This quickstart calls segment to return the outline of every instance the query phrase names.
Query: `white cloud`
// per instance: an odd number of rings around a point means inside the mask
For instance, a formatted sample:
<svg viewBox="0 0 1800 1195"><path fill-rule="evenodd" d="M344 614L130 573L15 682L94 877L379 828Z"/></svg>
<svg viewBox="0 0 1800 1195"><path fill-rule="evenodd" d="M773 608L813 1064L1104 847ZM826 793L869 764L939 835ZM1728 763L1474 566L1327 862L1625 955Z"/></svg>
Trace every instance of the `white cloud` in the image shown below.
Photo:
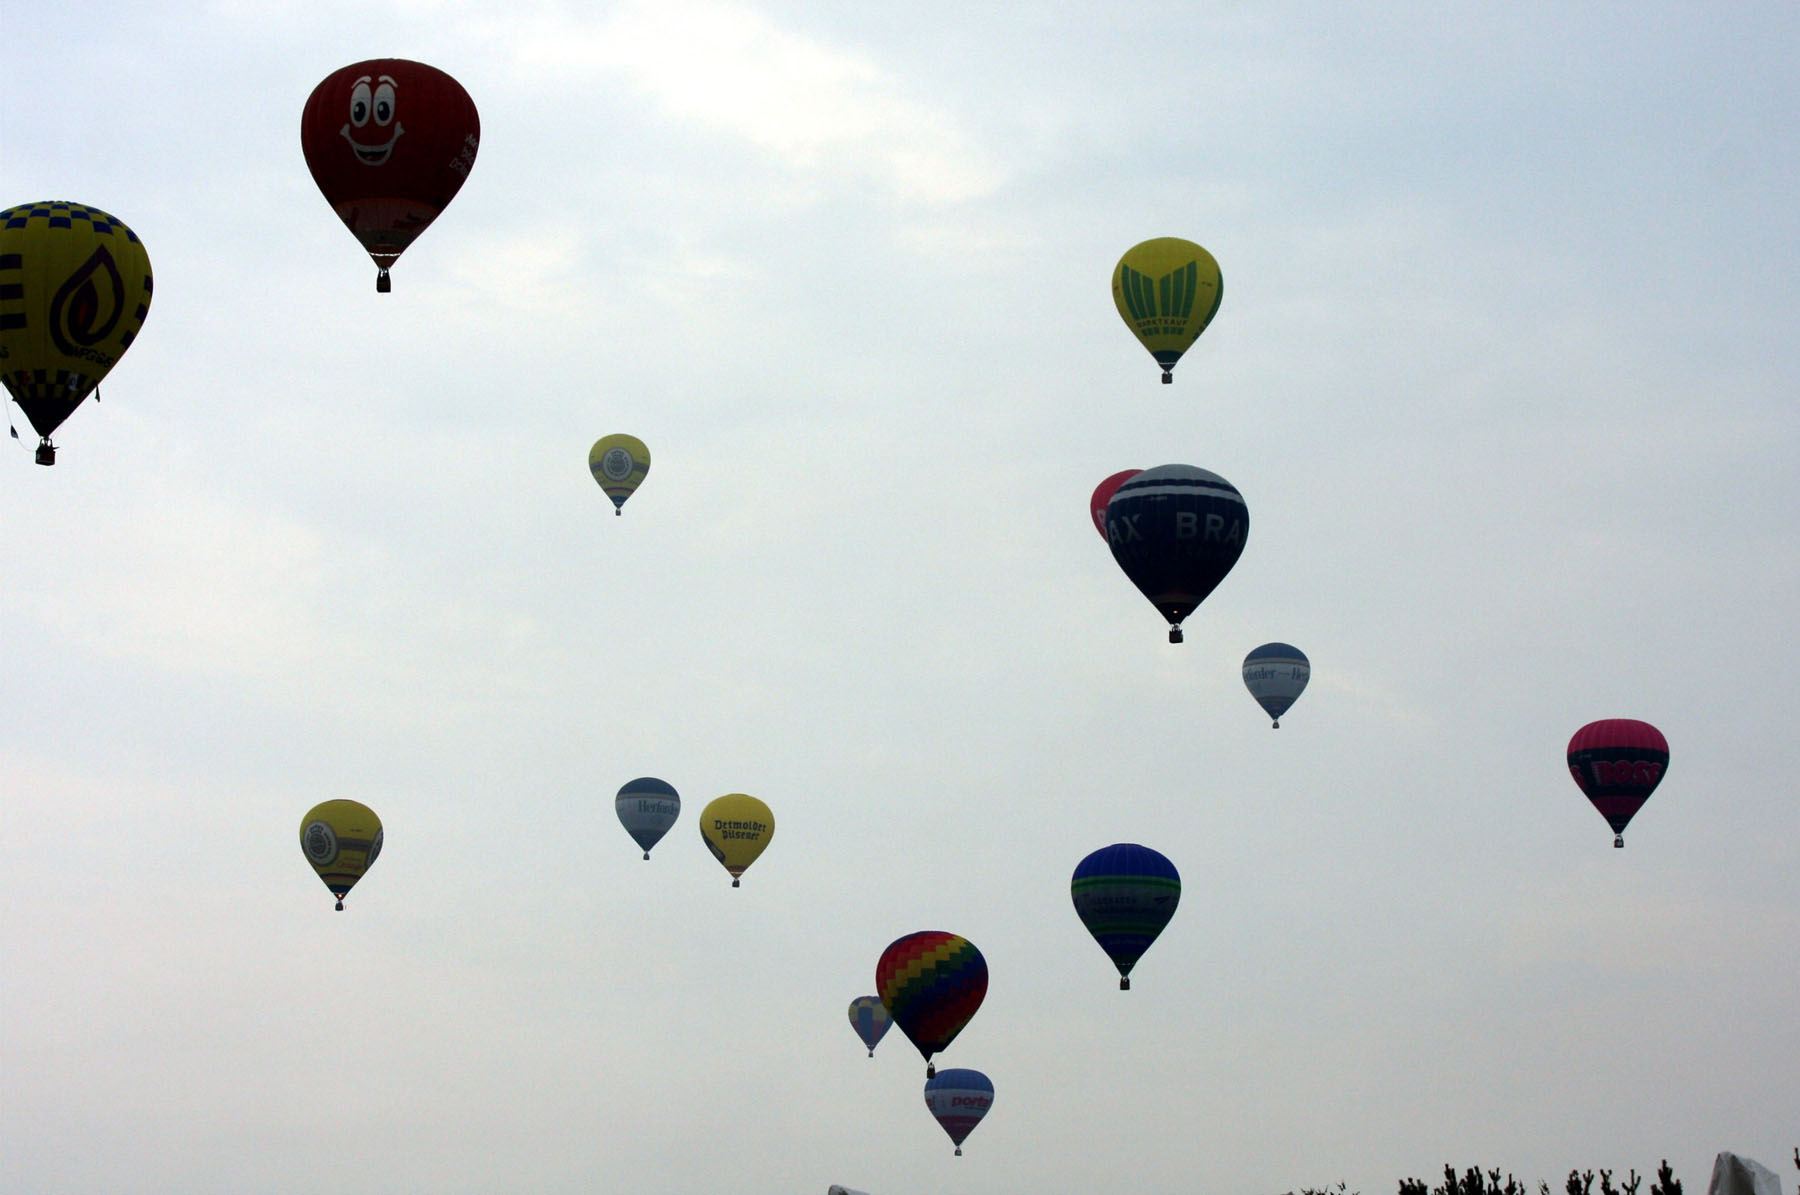
<svg viewBox="0 0 1800 1195"><path fill-rule="evenodd" d="M907 200L933 204L955 203L987 195L1002 185L1003 169L973 141L953 112L910 94L906 82L863 53L786 31L750 9L700 0L679 0L673 3L631 3L598 20L563 14L528 21L513 32L515 59L535 71L615 73L650 95L675 116L742 139L779 159L789 169L815 178L852 176L877 181Z"/></svg>

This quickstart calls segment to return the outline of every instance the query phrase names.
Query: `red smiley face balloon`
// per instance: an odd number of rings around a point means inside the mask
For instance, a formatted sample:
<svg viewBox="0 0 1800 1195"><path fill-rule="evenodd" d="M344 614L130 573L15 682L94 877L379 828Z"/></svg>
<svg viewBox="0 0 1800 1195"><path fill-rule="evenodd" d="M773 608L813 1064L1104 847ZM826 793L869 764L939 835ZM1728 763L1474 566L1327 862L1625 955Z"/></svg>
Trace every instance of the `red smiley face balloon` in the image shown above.
<svg viewBox="0 0 1800 1195"><path fill-rule="evenodd" d="M329 203L378 265L378 290L388 291L388 268L456 195L472 167L479 145L479 120L473 100L455 79L436 68L413 61L392 58L370 60L346 66L326 77L310 94L302 114L302 146L311 173Z"/></svg>

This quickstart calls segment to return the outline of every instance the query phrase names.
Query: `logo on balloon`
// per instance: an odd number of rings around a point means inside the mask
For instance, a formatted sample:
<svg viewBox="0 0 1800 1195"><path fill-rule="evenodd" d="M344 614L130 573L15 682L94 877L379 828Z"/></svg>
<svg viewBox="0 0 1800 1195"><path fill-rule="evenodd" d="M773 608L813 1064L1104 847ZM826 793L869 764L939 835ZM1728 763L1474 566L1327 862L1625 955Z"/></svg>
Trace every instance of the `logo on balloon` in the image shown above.
<svg viewBox="0 0 1800 1195"><path fill-rule="evenodd" d="M338 854L338 846L335 834L327 823L320 821L314 821L307 826L303 835L303 843L307 857L316 866L323 866L335 860ZM379 837L378 835L376 851L378 851ZM373 850L369 859L373 862Z"/></svg>
<svg viewBox="0 0 1800 1195"><path fill-rule="evenodd" d="M117 327L125 306L125 283L109 251L102 245L57 290L50 304L50 335L57 350L67 355L110 366L116 358L96 352L92 347L110 336Z"/></svg>
<svg viewBox="0 0 1800 1195"><path fill-rule="evenodd" d="M1595 760L1591 762L1595 784L1604 786L1619 785L1653 787L1659 782L1663 771L1663 765L1650 761L1613 761Z"/></svg>
<svg viewBox="0 0 1800 1195"><path fill-rule="evenodd" d="M629 453L623 449L615 447L608 450L603 456L601 462L601 469L607 479L616 482L621 482L630 477L634 467L634 463Z"/></svg>
<svg viewBox="0 0 1800 1195"><path fill-rule="evenodd" d="M1190 263L1155 280L1128 266L1122 266L1120 274L1122 297L1131 317L1146 334L1179 333L1193 309L1197 292L1198 262Z"/></svg>

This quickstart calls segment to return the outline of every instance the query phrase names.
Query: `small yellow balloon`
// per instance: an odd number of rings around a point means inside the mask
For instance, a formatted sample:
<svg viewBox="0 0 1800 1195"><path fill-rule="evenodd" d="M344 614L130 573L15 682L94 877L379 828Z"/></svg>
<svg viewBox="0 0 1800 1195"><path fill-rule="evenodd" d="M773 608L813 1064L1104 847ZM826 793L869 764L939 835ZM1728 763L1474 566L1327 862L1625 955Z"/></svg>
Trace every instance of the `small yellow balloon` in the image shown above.
<svg viewBox="0 0 1800 1195"><path fill-rule="evenodd" d="M650 455L644 443L636 437L625 434L614 434L599 438L590 449L589 464L591 474L615 505L615 514L622 514L622 506L644 480L650 465Z"/></svg>
<svg viewBox="0 0 1800 1195"><path fill-rule="evenodd" d="M342 911L344 897L376 860L383 845L383 830L380 820L371 809L353 800L337 799L317 804L304 816L300 829L300 843L307 860L337 899L336 909Z"/></svg>
<svg viewBox="0 0 1800 1195"><path fill-rule="evenodd" d="M1126 251L1113 272L1112 287L1115 304L1123 320L1162 367L1162 381L1170 384L1175 364L1206 328L1217 312L1222 296L1222 279L1217 260L1202 246L1180 238L1166 237L1145 241Z"/></svg>
<svg viewBox="0 0 1800 1195"><path fill-rule="evenodd" d="M150 306L152 287L150 263L143 244L127 225L102 210L77 203L50 200L0 210L0 380L40 436L37 463L51 465L56 457L50 436L96 387L135 339Z"/></svg>
<svg viewBox="0 0 1800 1195"><path fill-rule="evenodd" d="M707 805L700 815L700 831L709 850L733 877L732 886L738 888L741 875L761 854L772 838L774 831L774 819L767 805L758 798L736 792L716 798Z"/></svg>

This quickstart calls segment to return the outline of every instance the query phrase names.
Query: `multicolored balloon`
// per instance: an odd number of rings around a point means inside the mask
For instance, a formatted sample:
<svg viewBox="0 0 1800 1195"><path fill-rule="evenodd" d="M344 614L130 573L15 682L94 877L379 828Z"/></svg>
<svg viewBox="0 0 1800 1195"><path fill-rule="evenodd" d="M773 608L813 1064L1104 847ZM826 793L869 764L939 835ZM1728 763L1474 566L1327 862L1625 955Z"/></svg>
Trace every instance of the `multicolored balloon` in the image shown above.
<svg viewBox="0 0 1800 1195"><path fill-rule="evenodd" d="M1272 727L1279 728L1279 717L1287 711L1306 688L1310 674L1309 659L1298 649L1285 643L1271 642L1255 648L1245 657L1242 667L1243 680L1250 693L1272 719Z"/></svg>
<svg viewBox="0 0 1800 1195"><path fill-rule="evenodd" d="M732 876L732 887L739 887L741 874L760 856L773 837L774 819L768 806L760 800L747 794L735 793L716 798L705 807L700 817L700 833L709 850Z"/></svg>
<svg viewBox="0 0 1800 1195"><path fill-rule="evenodd" d="M1249 521L1246 502L1233 485L1215 473L1189 465L1171 464L1147 469L1122 483L1107 505L1106 521L1109 543L1116 562L1143 594L1170 621L1169 642L1182 643L1181 622L1211 593L1235 565L1246 543Z"/></svg>
<svg viewBox="0 0 1800 1195"><path fill-rule="evenodd" d="M978 1010L988 989L988 969L982 953L964 937L941 931L921 931L898 938L883 951L876 968L876 990L892 1018L928 1063L927 1078L936 1074L931 1055L946 1049Z"/></svg>
<svg viewBox="0 0 1800 1195"><path fill-rule="evenodd" d="M614 504L616 516L622 514L622 506L643 481L650 466L650 455L644 443L636 437L625 434L612 434L600 438L591 447L588 460L591 474Z"/></svg>
<svg viewBox="0 0 1800 1195"><path fill-rule="evenodd" d="M1112 274L1113 297L1120 316L1161 367L1163 383L1172 383L1172 368L1214 318L1222 298L1222 279L1217 261L1202 246L1180 238L1166 237L1144 241L1124 253Z"/></svg>
<svg viewBox="0 0 1800 1195"><path fill-rule="evenodd" d="M44 201L0 210L0 381L40 437L35 459L39 465L54 465L56 450L49 437L98 385L134 341L148 312L153 286L148 254L136 234L120 220L97 208L65 201Z"/></svg>
<svg viewBox="0 0 1800 1195"><path fill-rule="evenodd" d="M1096 529L1103 539L1107 539L1106 510L1111 498L1122 483L1143 471L1136 469L1127 469L1111 475L1100 482L1093 491L1090 500L1090 513Z"/></svg>
<svg viewBox="0 0 1800 1195"><path fill-rule="evenodd" d="M1623 830L1660 783L1669 762L1668 745L1662 733L1649 723L1632 719L1609 719L1592 722L1577 731L1568 744L1567 762L1574 781L1615 831L1615 848L1623 848Z"/></svg>
<svg viewBox="0 0 1800 1195"><path fill-rule="evenodd" d="M622 825L641 848L645 861L650 858L650 849L661 839L677 820L681 808L677 791L665 781L651 777L642 777L629 782L618 790L615 800L615 811Z"/></svg>
<svg viewBox="0 0 1800 1195"><path fill-rule="evenodd" d="M891 1026L892 1022L885 1006L877 995L858 996L849 1003L848 1013L850 1024L867 1048L869 1058L873 1057L875 1047Z"/></svg>
<svg viewBox="0 0 1800 1195"><path fill-rule="evenodd" d="M927 1079L924 1088L924 1097L928 1109L953 1142L956 1156L962 1156L961 1145L990 1110L994 1095L993 1085L986 1075L979 1071L963 1068L948 1068Z"/></svg>
<svg viewBox="0 0 1800 1195"><path fill-rule="evenodd" d="M379 819L371 809L354 800L336 799L317 804L303 818L300 829L300 844L307 860L336 898L336 910L343 911L343 898L375 862L383 845L384 831Z"/></svg>
<svg viewBox="0 0 1800 1195"><path fill-rule="evenodd" d="M330 205L378 266L377 292L391 291L390 266L445 209L468 177L478 150L481 124L472 98L453 77L434 67L405 59L387 58L357 62L329 74L311 93L302 112L301 143L312 176Z"/></svg>
<svg viewBox="0 0 1800 1195"><path fill-rule="evenodd" d="M1120 976L1120 990L1130 990L1129 973L1166 926L1180 903L1180 876L1171 861L1155 850L1137 844L1119 843L1092 852L1079 863L1072 876L1071 893L1077 915L1117 968Z"/></svg>

